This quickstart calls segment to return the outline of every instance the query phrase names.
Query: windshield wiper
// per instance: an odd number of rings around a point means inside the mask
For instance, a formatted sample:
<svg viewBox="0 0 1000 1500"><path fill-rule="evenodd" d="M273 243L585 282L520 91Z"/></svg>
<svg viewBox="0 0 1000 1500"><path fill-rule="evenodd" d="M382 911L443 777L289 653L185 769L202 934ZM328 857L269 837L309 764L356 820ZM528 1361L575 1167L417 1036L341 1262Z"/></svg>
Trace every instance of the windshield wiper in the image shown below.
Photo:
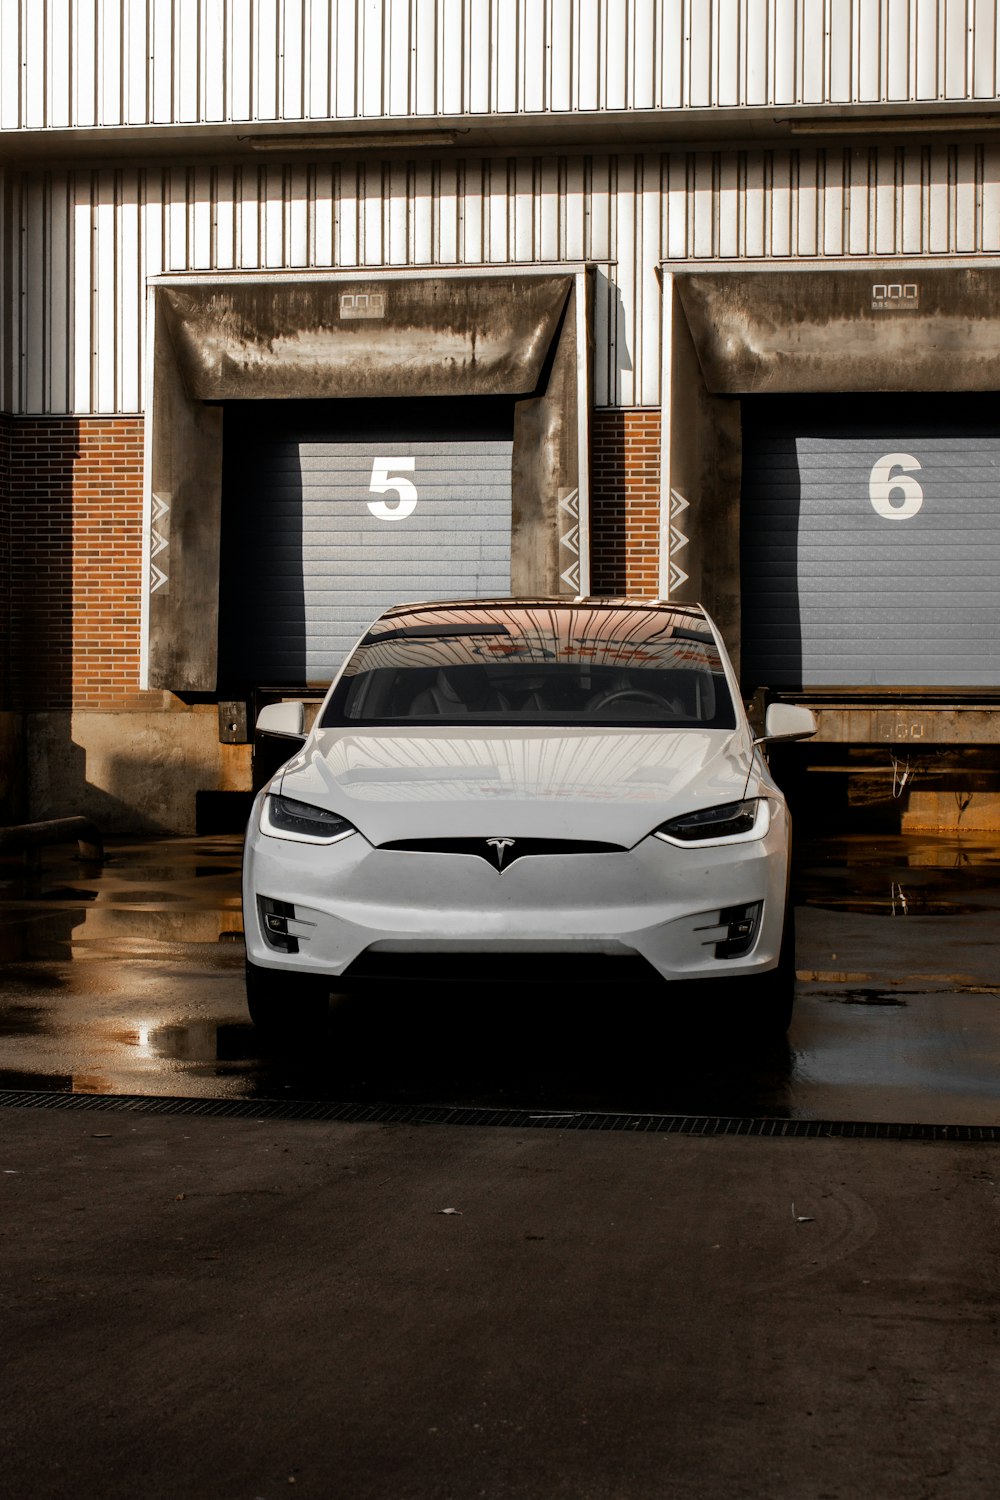
<svg viewBox="0 0 1000 1500"><path fill-rule="evenodd" d="M366 646L398 639L427 638L446 638L464 636L509 635L510 631L506 626L498 623L492 624L474 624L470 623L448 626L435 624L408 626L375 634L369 633L360 644Z"/></svg>
<svg viewBox="0 0 1000 1500"><path fill-rule="evenodd" d="M710 633L697 631L683 627L676 627L668 639L689 641L711 645L715 644L714 638Z"/></svg>

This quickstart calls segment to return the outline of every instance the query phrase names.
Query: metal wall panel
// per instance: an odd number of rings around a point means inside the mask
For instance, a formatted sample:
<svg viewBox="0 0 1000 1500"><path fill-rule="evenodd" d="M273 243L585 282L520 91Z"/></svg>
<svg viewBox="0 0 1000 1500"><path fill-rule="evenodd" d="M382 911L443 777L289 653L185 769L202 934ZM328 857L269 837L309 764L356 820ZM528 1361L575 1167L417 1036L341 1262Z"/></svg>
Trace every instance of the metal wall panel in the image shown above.
<svg viewBox="0 0 1000 1500"><path fill-rule="evenodd" d="M891 396L835 401L825 397L797 417L787 396L744 405L743 556L743 662L747 681L780 687L881 686L946 687L995 686L1000 634L995 582L1000 560L1000 426L992 415L977 419L967 398L909 396L901 410Z"/></svg>
<svg viewBox="0 0 1000 1500"><path fill-rule="evenodd" d="M5 0L0 9L0 129L368 118L398 118L607 110L664 110L991 99L998 81L998 0Z"/></svg>
<svg viewBox="0 0 1000 1500"><path fill-rule="evenodd" d="M140 408L146 279L164 272L479 266L590 261L595 264L595 393L598 405L656 405L659 401L659 261L742 259L775 262L805 258L996 255L1000 250L1000 147L960 145L733 152L444 160L428 164L322 163L31 173L15 179L11 316L15 378L8 409L29 413L133 411Z"/></svg>
<svg viewBox="0 0 1000 1500"><path fill-rule="evenodd" d="M385 608L401 599L505 597L511 587L511 439L437 438L426 442L387 437L360 441L273 439L265 432L244 441L227 485L236 491L239 503L229 508L224 543L221 670L228 680L266 681L274 684L328 681L364 628Z"/></svg>

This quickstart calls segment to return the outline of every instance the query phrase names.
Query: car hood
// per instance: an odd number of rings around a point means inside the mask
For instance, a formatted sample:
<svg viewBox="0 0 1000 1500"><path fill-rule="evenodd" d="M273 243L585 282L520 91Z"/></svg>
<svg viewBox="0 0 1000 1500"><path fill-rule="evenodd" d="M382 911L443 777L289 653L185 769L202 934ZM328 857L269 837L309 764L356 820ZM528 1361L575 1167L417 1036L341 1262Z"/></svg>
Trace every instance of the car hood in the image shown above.
<svg viewBox="0 0 1000 1500"><path fill-rule="evenodd" d="M346 818L374 844L400 839L495 836L590 839L632 845L670 816L740 798L751 776L751 795L759 779L749 730L556 730L541 728L498 733L495 727L422 728L408 732L317 730L271 785L283 795L331 810Z"/></svg>

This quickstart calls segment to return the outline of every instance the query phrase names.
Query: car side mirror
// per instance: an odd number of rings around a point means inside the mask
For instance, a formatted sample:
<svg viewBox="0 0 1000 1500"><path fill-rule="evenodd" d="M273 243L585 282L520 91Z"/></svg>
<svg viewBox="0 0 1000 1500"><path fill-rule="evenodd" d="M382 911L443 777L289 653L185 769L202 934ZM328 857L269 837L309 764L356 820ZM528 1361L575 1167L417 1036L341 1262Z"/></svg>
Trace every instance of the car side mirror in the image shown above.
<svg viewBox="0 0 1000 1500"><path fill-rule="evenodd" d="M257 732L304 740L304 722L305 714L304 703L300 701L286 701L266 705L261 710L256 721Z"/></svg>
<svg viewBox="0 0 1000 1500"><path fill-rule="evenodd" d="M768 706L765 717L765 734L757 738L756 743L799 740L815 735L818 727L815 716L811 710L800 705L777 702Z"/></svg>

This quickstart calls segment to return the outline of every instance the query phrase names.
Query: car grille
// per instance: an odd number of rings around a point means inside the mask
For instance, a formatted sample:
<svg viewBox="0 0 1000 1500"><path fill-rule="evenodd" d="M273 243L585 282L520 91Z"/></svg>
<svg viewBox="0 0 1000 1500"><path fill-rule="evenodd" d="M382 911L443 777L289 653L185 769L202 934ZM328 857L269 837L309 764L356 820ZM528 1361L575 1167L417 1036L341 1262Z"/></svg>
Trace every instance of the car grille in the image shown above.
<svg viewBox="0 0 1000 1500"><path fill-rule="evenodd" d="M478 838L429 838L425 839L391 841L378 846L382 850L473 856L481 858L500 870L505 870L516 860L527 857L562 856L588 854L608 854L625 852L625 846L599 841L521 838L515 840Z"/></svg>

